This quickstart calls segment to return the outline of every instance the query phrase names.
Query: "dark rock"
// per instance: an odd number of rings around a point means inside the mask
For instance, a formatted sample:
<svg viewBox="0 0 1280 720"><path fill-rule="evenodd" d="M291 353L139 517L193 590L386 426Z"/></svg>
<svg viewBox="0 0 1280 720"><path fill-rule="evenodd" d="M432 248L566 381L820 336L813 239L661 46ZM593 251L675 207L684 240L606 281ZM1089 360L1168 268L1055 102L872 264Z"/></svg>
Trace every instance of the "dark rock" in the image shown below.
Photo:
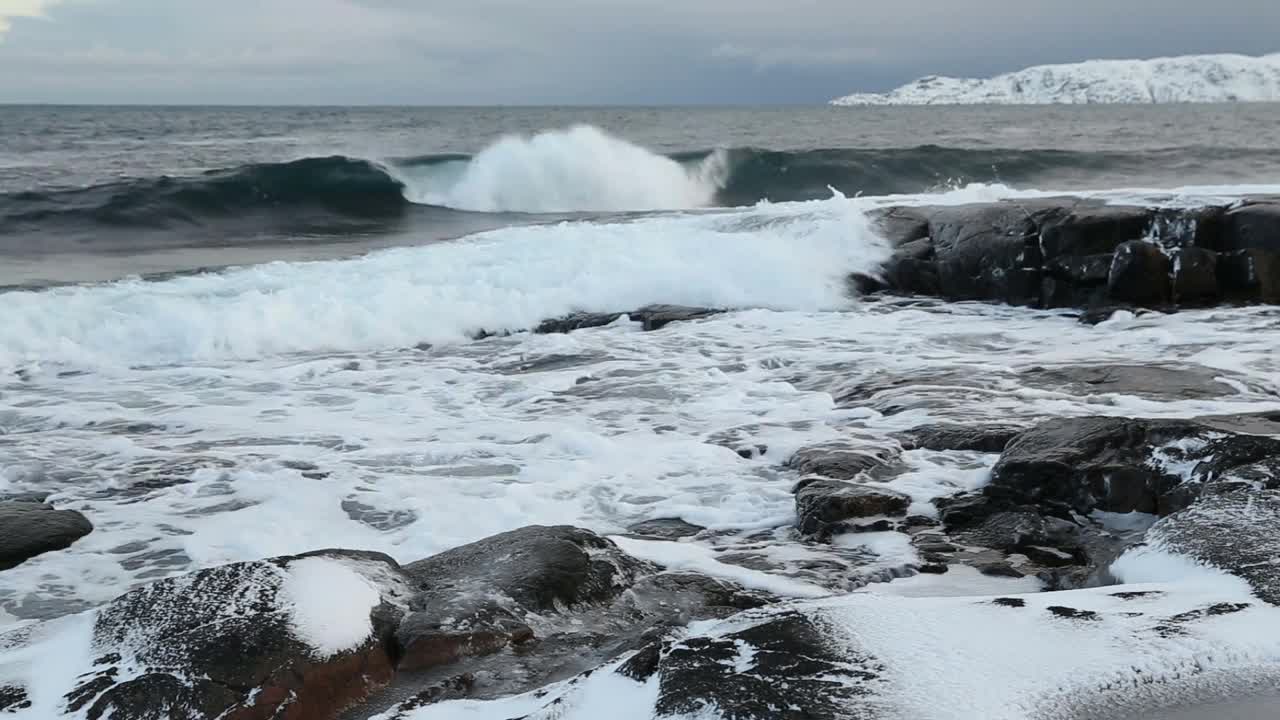
<svg viewBox="0 0 1280 720"><path fill-rule="evenodd" d="M1041 222L1040 243L1045 260L1054 259L1072 261L1078 258L1111 254L1124 243L1144 237L1152 223L1154 215L1153 211L1144 207L1097 204L1077 201L1065 214L1058 216L1050 214Z"/></svg>
<svg viewBox="0 0 1280 720"><path fill-rule="evenodd" d="M949 567L947 564L939 563L928 563L918 567L918 572L924 574L945 574L949 571Z"/></svg>
<svg viewBox="0 0 1280 720"><path fill-rule="evenodd" d="M1063 606L1049 606L1047 609L1050 613L1058 617L1076 620L1098 620L1099 616L1096 612L1076 609Z"/></svg>
<svg viewBox="0 0 1280 720"><path fill-rule="evenodd" d="M0 685L0 712L14 712L25 709L30 708L32 704L25 688L11 685Z"/></svg>
<svg viewBox="0 0 1280 720"><path fill-rule="evenodd" d="M1026 604L1025 600L1018 598L997 598L991 602L992 604L1004 607L1017 608L1023 608Z"/></svg>
<svg viewBox="0 0 1280 720"><path fill-rule="evenodd" d="M1256 249L1244 249L1218 255L1217 275L1220 289L1225 299L1248 302L1280 303L1280 252L1275 253Z"/></svg>
<svg viewBox="0 0 1280 720"><path fill-rule="evenodd" d="M1134 240L1122 244L1116 249L1108 280L1108 289L1111 299L1147 306L1167 303L1171 296L1171 262L1158 245L1140 240Z"/></svg>
<svg viewBox="0 0 1280 720"><path fill-rule="evenodd" d="M725 312L725 310L717 309L658 304L644 307L630 312L606 313L576 313L560 318L545 320L534 329L535 333L545 334L556 333L567 333L575 330L609 325L625 315L629 316L630 320L641 323L643 330L652 331L658 330L673 322L696 320Z"/></svg>
<svg viewBox="0 0 1280 720"><path fill-rule="evenodd" d="M800 531L806 534L818 534L830 525L854 518L864 518L885 515L904 515L911 502L911 497L882 486L874 486L827 479L817 479L802 486L796 493L796 507Z"/></svg>
<svg viewBox="0 0 1280 720"><path fill-rule="evenodd" d="M800 613L790 612L766 617L753 626L722 635L692 637L673 646L660 661L658 698L656 705L657 717L700 717L711 710L718 716L738 720L801 720L835 718L846 720L869 720L880 716L874 703L860 703L881 670L875 659L850 647L849 643L830 640L828 632ZM748 667L738 667L745 656Z"/></svg>
<svg viewBox="0 0 1280 720"><path fill-rule="evenodd" d="M990 453L1000 453L1010 440L1025 429L1019 426L1001 425L976 426L953 424L936 424L917 427L896 436L903 444L906 449L925 449L935 451L970 451Z"/></svg>
<svg viewBox="0 0 1280 720"><path fill-rule="evenodd" d="M1127 601L1147 597L1158 597L1164 594L1160 591L1126 591L1126 592L1111 593L1111 597Z"/></svg>
<svg viewBox="0 0 1280 720"><path fill-rule="evenodd" d="M992 480L983 493L998 503L1036 506L1050 514L1089 513L1095 509L1118 513L1136 512L1167 514L1183 508L1193 497L1199 485L1185 485L1187 477L1170 469L1170 463L1189 468L1193 477L1200 480L1215 477L1230 469L1280 455L1280 439L1244 434L1228 434L1195 421L1112 418L1072 418L1048 421L1013 439L993 469Z"/></svg>
<svg viewBox="0 0 1280 720"><path fill-rule="evenodd" d="M787 462L787 466L803 474L816 475L839 480L852 480L869 475L873 475L875 471L887 468L896 457L896 453L890 447L869 445L861 446L849 442L835 441L804 448L796 452Z"/></svg>
<svg viewBox="0 0 1280 720"><path fill-rule="evenodd" d="M1072 552L1050 547L1030 545L1022 547L1019 551L1034 563L1046 567L1063 567L1083 563L1080 551Z"/></svg>
<svg viewBox="0 0 1280 720"><path fill-rule="evenodd" d="M535 635L522 619L529 613L607 601L634 582L636 574L648 566L622 553L611 541L584 530L565 526L557 527L531 526L481 540L405 566L404 570L419 587L410 604L411 611L396 633L403 653L401 668L416 672L451 663L468 654L485 655L531 639Z"/></svg>
<svg viewBox="0 0 1280 720"><path fill-rule="evenodd" d="M68 548L78 539L90 533L94 527L81 513L71 510L57 510L51 506L39 503L10 501L0 503L0 570L13 568L29 559L44 553Z"/></svg>
<svg viewBox="0 0 1280 720"><path fill-rule="evenodd" d="M1050 277L1066 280L1068 285L1098 286L1106 283L1110 275L1110 271L1113 260L1113 252L1108 252L1103 254L1079 256L1065 256L1052 259L1047 263L1046 268Z"/></svg>
<svg viewBox="0 0 1280 720"><path fill-rule="evenodd" d="M1249 202L1239 207L1228 210L1224 219L1226 225L1222 240L1222 246L1216 249L1224 251L1247 250L1257 250L1280 254L1280 203L1270 202Z"/></svg>
<svg viewBox="0 0 1280 720"><path fill-rule="evenodd" d="M1025 577L1025 574L1012 567L1008 562L990 562L975 565L974 567L979 570L981 574L994 577L1005 577L1017 579Z"/></svg>
<svg viewBox="0 0 1280 720"><path fill-rule="evenodd" d="M1076 548L1080 543L1080 528L1073 523L1057 518L1047 518L1028 510L998 512L986 518L980 523L970 528L957 532L954 537L960 542L1009 552L1020 552L1029 547L1044 546Z"/></svg>
<svg viewBox="0 0 1280 720"><path fill-rule="evenodd" d="M938 507L942 524L949 529L953 529L972 525L999 511L1001 507L1000 503L993 502L991 498L985 494L967 493L962 493L954 496L935 499L934 504Z"/></svg>
<svg viewBox="0 0 1280 720"><path fill-rule="evenodd" d="M305 555L214 567L184 576L161 580L125 594L102 608L95 622L92 647L99 670L83 677L67 697L69 711L84 710L87 718L126 717L135 720L201 720L218 716L243 720L306 720L332 718L392 679L396 652L391 636L408 588L394 560L376 553L330 550ZM292 607L306 598L292 598L288 580L304 561L326 563L376 590L376 604L369 609L370 634L352 647L323 650L313 647L294 623Z"/></svg>
<svg viewBox="0 0 1280 720"><path fill-rule="evenodd" d="M628 527L628 532L633 535L650 538L673 540L696 535L704 530L704 527L688 523L679 518L662 518L641 522Z"/></svg>
<svg viewBox="0 0 1280 720"><path fill-rule="evenodd" d="M1173 301L1182 304L1206 304L1215 301L1219 295L1219 285L1217 275L1218 255L1212 251L1197 247L1187 247L1173 251L1172 256L1173 278Z"/></svg>

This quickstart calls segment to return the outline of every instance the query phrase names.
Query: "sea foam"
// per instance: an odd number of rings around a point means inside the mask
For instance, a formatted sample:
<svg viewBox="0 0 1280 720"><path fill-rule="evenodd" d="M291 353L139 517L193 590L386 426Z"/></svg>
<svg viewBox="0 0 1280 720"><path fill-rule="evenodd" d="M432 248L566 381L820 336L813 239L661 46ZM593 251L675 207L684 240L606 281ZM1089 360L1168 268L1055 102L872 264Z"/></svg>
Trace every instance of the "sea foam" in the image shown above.
<svg viewBox="0 0 1280 720"><path fill-rule="evenodd" d="M471 211L542 213L692 209L711 205L726 173L724 153L714 153L692 168L590 126L577 126L564 130L546 131L529 137L505 136L470 159L421 168L390 167L392 174L406 186L405 195L412 202Z"/></svg>

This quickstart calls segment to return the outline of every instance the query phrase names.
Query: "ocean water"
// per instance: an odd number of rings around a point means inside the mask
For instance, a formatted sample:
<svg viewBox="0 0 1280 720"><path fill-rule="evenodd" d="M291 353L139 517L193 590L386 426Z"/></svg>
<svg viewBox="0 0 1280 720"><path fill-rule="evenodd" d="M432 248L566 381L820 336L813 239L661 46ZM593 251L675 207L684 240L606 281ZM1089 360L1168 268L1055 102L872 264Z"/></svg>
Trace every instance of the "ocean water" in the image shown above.
<svg viewBox="0 0 1280 720"><path fill-rule="evenodd" d="M902 538L870 536L831 546L802 545L792 532L794 474L780 463L804 445L854 435L869 445L893 443L890 434L929 422L1025 422L1070 414L1184 416L1278 409L1280 310L1269 307L1126 316L1089 328L1067 313L915 299L860 300L845 285L849 271L873 271L889 254L863 213L886 203L953 203L1068 192L1161 203L1280 191L1280 136L1275 105L1134 108L614 109L75 108L0 107L0 387L0 497L36 492L90 517L96 530L72 547L0 573L0 629L85 611L142 582L212 565L338 546L383 551L405 562L523 525L568 523L612 534L643 520L677 517L713 530L679 549L630 540L627 550L800 597L846 592L889 577L914 555ZM1033 367L1092 363L1156 364L1209 370L1231 386L1222 397L1190 399L1082 392L1037 382ZM910 450L895 485L915 498L913 512L932 513L931 499L984 484L993 456ZM541 320L574 311L626 311L652 302L724 307L735 312L646 334L626 318L607 327L548 337L523 332ZM833 398L878 383L888 387L861 407L845 408ZM951 594L984 592L979 578ZM740 446L768 448L744 459Z"/></svg>

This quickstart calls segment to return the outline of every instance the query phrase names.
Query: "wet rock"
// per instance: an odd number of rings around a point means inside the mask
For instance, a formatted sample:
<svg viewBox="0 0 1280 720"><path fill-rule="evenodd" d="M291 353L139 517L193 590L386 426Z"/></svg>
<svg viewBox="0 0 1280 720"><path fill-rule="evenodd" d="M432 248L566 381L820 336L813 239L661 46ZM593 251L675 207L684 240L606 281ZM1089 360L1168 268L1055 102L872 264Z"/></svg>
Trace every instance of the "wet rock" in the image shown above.
<svg viewBox="0 0 1280 720"><path fill-rule="evenodd" d="M987 495L980 493L960 493L953 496L934 499L934 504L939 510L940 519L944 527L951 529L966 527L977 523L1002 509L1002 504L995 501Z"/></svg>
<svg viewBox="0 0 1280 720"><path fill-rule="evenodd" d="M71 510L59 510L41 503L14 501L0 502L0 570L9 569L43 553L69 548L76 540L92 532L93 526L81 513Z"/></svg>
<svg viewBox="0 0 1280 720"><path fill-rule="evenodd" d="M13 685L0 685L0 713L15 712L31 707L31 702L25 688L20 687Z"/></svg>
<svg viewBox="0 0 1280 720"><path fill-rule="evenodd" d="M852 483L829 479L812 479L801 484L796 493L796 509L801 532L808 534L818 534L831 525L855 518L866 518L885 515L892 516L904 516L911 502L911 497L885 487Z"/></svg>
<svg viewBox="0 0 1280 720"><path fill-rule="evenodd" d="M1010 552L1020 552L1031 546L1079 547L1081 530L1073 523L1057 518L1046 518L1030 510L997 512L978 524L954 535L959 542L969 545L975 545Z"/></svg>
<svg viewBox="0 0 1280 720"><path fill-rule="evenodd" d="M935 451L969 451L991 453L1001 452L1010 440L1026 428L1009 425L989 425L985 426L950 424L935 424L917 427L896 436L903 444L905 449L923 449Z"/></svg>
<svg viewBox="0 0 1280 720"><path fill-rule="evenodd" d="M1025 574L1016 569L1009 562L989 562L975 564L974 566L983 575L994 577L1004 577L1018 579L1025 577Z"/></svg>
<svg viewBox="0 0 1280 720"><path fill-rule="evenodd" d="M102 608L94 624L92 645L97 671L79 678L77 687L66 695L69 711L84 711L86 718L125 717L135 720L201 720L218 716L246 720L306 720L332 718L392 679L396 654L392 634L409 587L393 559L376 553L331 550L296 556L221 566L155 582L123 595ZM312 616L308 601L317 613L328 613L333 603L307 593L342 592L351 617Z"/></svg>
<svg viewBox="0 0 1280 720"><path fill-rule="evenodd" d="M1012 440L994 467L990 484L982 492L996 503L1007 505L1031 505L1048 514L1089 513L1096 509L1116 513L1140 512L1165 515L1183 508L1194 498L1203 482L1227 471L1280 455L1280 439L1254 435L1228 433L1195 421L1116 418L1072 418L1047 421Z"/></svg>
<svg viewBox="0 0 1280 720"><path fill-rule="evenodd" d="M412 709L437 697L429 691L460 677L471 678L464 691L468 698L485 699L522 693L586 673L629 652L645 649L693 621L724 618L777 600L771 596L700 575L666 572L623 554L609 541L577 528L532 528L499 535L413 565L418 589L400 635L409 642L396 684L368 704L378 708L385 698L395 704L387 717L408 719Z"/></svg>
<svg viewBox="0 0 1280 720"><path fill-rule="evenodd" d="M1248 250L1259 250L1269 253L1280 254L1280 202L1246 202L1240 206L1227 211L1224 218L1225 226L1221 248L1212 248L1225 251Z"/></svg>
<svg viewBox="0 0 1280 720"><path fill-rule="evenodd" d="M1280 303L1280 252L1275 253L1254 249L1243 249L1219 255L1217 272L1221 293L1226 299L1244 302Z"/></svg>
<svg viewBox="0 0 1280 720"><path fill-rule="evenodd" d="M685 640L665 650L658 664L658 696L655 713L659 717L692 717L714 712L716 716L741 720L797 720L827 718L866 720L880 716L874 704L861 704L859 699L871 694L869 688L881 669L874 659L852 647L829 639L829 633L801 613L785 613L766 617L747 627Z"/></svg>
<svg viewBox="0 0 1280 720"><path fill-rule="evenodd" d="M401 667L408 671L423 670L454 662L464 655L486 655L534 638L534 633L523 618L530 612L540 613L566 607L605 602L633 583L638 572L652 568L622 553L611 541L584 530L570 527L531 526L481 540L405 566L404 570L415 582L418 589L411 602L411 611L396 633L403 653Z"/></svg>
<svg viewBox="0 0 1280 720"><path fill-rule="evenodd" d="M417 520L417 515L411 510L404 509L382 510L355 500L349 499L342 501L341 507L349 518L379 530L388 531L406 527Z"/></svg>
<svg viewBox="0 0 1280 720"><path fill-rule="evenodd" d="M869 476L874 477L877 471L887 469L897 456L894 448L882 445L862 444L846 441L833 441L803 448L795 453L787 462L788 467L806 475L816 475L839 480L850 480Z"/></svg>
<svg viewBox="0 0 1280 720"><path fill-rule="evenodd" d="M1178 249L1172 252L1173 284L1173 301L1180 304L1212 304L1220 294L1217 273L1218 258L1217 253L1203 248L1188 247Z"/></svg>
<svg viewBox="0 0 1280 720"><path fill-rule="evenodd" d="M1237 393L1234 388L1218 380L1222 372L1198 366L1191 367L1109 364L1105 365L1073 365L1031 368L1019 374L1021 380L1034 387L1068 389L1081 394L1113 393L1155 398L1200 399L1216 398Z"/></svg>
<svg viewBox="0 0 1280 720"><path fill-rule="evenodd" d="M1257 490L1247 487L1219 493L1207 493L1187 509L1163 519L1148 532L1147 541L1174 552L1185 554L1211 566L1216 567L1243 578L1249 582L1258 598L1274 605L1280 604L1280 535L1276 530L1280 525L1280 490Z"/></svg>
<svg viewBox="0 0 1280 720"><path fill-rule="evenodd" d="M1116 250L1108 279L1109 296L1114 300L1148 306L1166 303L1171 299L1171 262L1158 245L1140 240L1133 240L1123 244Z"/></svg>
<svg viewBox="0 0 1280 720"><path fill-rule="evenodd" d="M628 527L628 532L633 535L649 538L673 540L696 535L704 530L704 527L688 523L679 518L660 518L635 524Z"/></svg>
<svg viewBox="0 0 1280 720"><path fill-rule="evenodd" d="M535 333L547 334L554 333L567 333L575 330L609 325L626 315L634 322L640 322L644 331L653 331L658 330L673 322L696 320L725 312L726 310L659 304L647 306L630 312L606 313L576 313L560 318L545 320L534 329Z"/></svg>

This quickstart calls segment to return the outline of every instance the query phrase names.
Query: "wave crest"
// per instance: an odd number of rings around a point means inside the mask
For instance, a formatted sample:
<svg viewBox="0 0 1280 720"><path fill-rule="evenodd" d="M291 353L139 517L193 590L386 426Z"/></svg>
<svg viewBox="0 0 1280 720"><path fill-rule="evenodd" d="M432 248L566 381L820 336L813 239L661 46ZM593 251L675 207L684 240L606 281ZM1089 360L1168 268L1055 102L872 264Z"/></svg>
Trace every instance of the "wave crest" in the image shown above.
<svg viewBox="0 0 1280 720"><path fill-rule="evenodd" d="M560 131L547 131L529 137L507 136L469 159L424 166L399 166L393 172L406 185L406 196L412 202L482 212L563 213L567 212L671 210L701 208L713 203L727 173L723 153L714 153L691 167L606 133L594 127L583 125Z"/></svg>

